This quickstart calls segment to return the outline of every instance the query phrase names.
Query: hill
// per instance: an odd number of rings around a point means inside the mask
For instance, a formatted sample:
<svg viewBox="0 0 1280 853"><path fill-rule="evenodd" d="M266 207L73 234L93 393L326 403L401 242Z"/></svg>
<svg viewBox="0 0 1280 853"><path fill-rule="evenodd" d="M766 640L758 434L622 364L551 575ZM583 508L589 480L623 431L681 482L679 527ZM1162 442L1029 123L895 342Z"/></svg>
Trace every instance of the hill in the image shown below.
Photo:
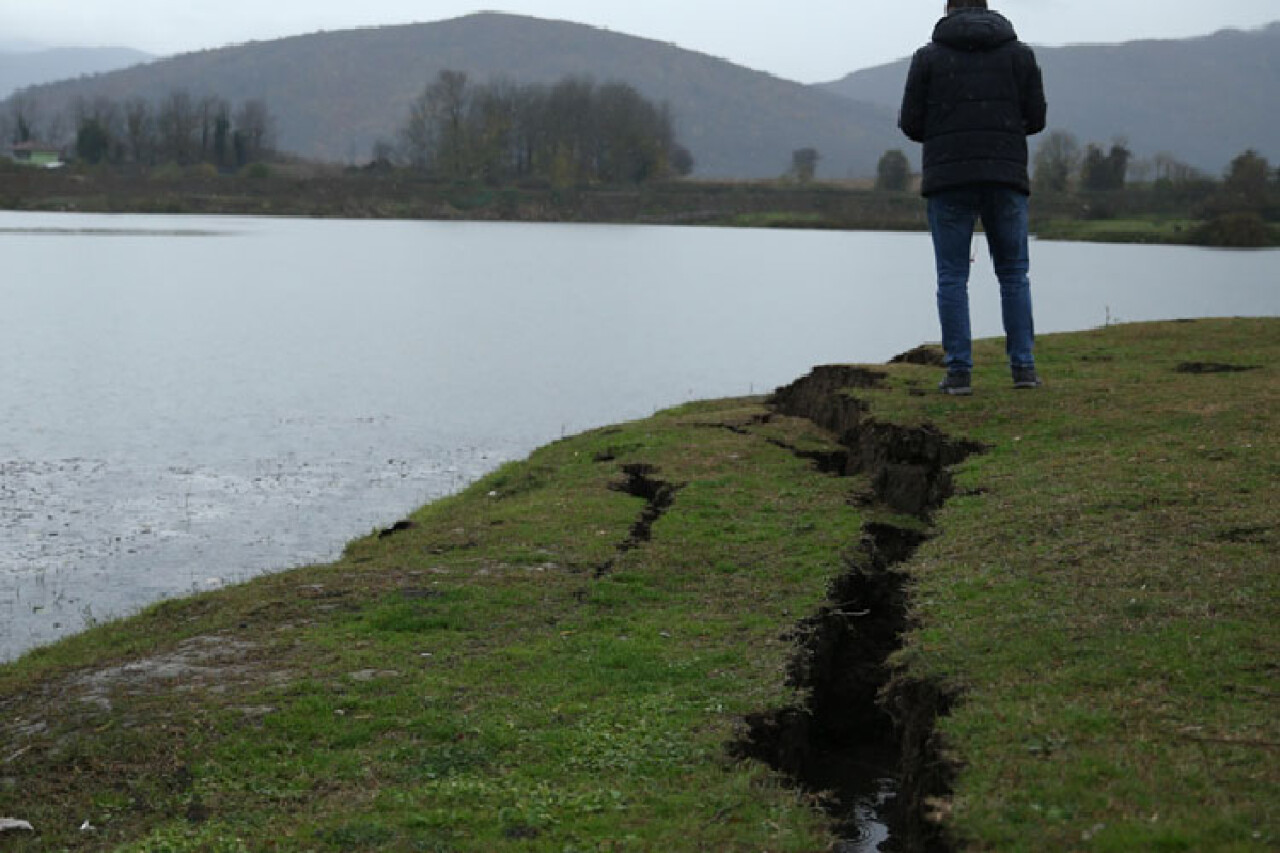
<svg viewBox="0 0 1280 853"><path fill-rule="evenodd" d="M23 52L0 51L0 98L6 98L16 91L30 86L117 70L148 62L154 58L149 54L126 48L58 48Z"/></svg>
<svg viewBox="0 0 1280 853"><path fill-rule="evenodd" d="M501 77L523 83L554 82L571 75L629 82L649 98L671 104L681 142L695 154L697 175L708 177L776 177L789 167L793 150L811 146L822 152L821 176L833 178L870 174L883 151L899 143L890 112L670 45L576 24L489 13L436 23L323 33L189 54L95 78L42 87L32 92L46 112L61 109L78 97L104 95L121 100L138 95L156 100L179 88L195 96L214 94L236 101L263 97L277 119L279 147L308 157L336 161L366 161L376 140L392 138L408 114L410 103L442 69L461 70L479 82Z"/></svg>
<svg viewBox="0 0 1280 853"><path fill-rule="evenodd" d="M1165 151L1210 174L1219 175L1232 158L1252 147L1274 162L1280 159L1280 116L1274 108L1274 93L1280 86L1280 25L1280 21L1254 31L1225 30L1209 36L1184 40L1148 40L1115 45L1091 45L1036 49L1043 68L1050 107L1050 130L1067 130L1082 140L1108 143L1115 136L1125 136L1137 156L1146 158ZM856 72L836 82L821 85L824 90L897 111L909 62L905 60Z"/></svg>

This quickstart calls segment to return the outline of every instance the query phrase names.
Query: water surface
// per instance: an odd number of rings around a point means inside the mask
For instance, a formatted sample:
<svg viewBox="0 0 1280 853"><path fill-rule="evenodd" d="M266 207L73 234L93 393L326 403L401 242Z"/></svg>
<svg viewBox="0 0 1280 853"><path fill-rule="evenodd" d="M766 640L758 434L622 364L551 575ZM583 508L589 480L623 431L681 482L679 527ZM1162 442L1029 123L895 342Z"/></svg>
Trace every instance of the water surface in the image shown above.
<svg viewBox="0 0 1280 853"><path fill-rule="evenodd" d="M0 213L0 661L98 620L131 612L146 603L336 556L344 544L561 435L640 416L689 399L765 392L825 362L880 362L937 335L932 304L933 261L927 235L550 225L375 222ZM1109 321L1280 313L1280 253L1038 243L1033 249L1033 289L1041 332L1087 329ZM988 262L978 251L974 279L974 333L999 333L998 301Z"/></svg>

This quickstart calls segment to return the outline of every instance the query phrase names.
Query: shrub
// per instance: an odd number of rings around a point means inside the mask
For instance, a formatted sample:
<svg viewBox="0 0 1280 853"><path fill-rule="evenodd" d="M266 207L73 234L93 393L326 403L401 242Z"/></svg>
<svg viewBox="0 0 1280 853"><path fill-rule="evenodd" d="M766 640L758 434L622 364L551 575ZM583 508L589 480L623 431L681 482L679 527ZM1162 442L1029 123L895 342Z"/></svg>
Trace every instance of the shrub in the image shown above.
<svg viewBox="0 0 1280 853"><path fill-rule="evenodd" d="M1259 214L1238 212L1219 215L1197 228L1192 235L1192 241L1197 244L1214 247L1233 248L1259 248L1280 245L1276 235Z"/></svg>
<svg viewBox="0 0 1280 853"><path fill-rule="evenodd" d="M263 180L268 179L271 175L271 169L266 163L255 163L246 167L243 171L243 175L249 179L254 180Z"/></svg>
<svg viewBox="0 0 1280 853"><path fill-rule="evenodd" d="M199 163L186 167L186 177L201 180L209 180L216 179L219 173L217 167L210 163Z"/></svg>

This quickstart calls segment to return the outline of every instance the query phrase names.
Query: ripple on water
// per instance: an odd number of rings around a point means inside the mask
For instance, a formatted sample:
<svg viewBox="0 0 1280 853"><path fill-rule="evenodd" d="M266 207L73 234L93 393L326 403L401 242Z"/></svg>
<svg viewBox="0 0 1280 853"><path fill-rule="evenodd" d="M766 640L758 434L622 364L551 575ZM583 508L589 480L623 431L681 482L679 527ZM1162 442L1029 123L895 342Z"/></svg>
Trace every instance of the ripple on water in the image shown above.
<svg viewBox="0 0 1280 853"><path fill-rule="evenodd" d="M474 480L504 459L489 449L435 449L422 458L307 458L297 454L220 464L145 465L136 460L80 458L0 461L0 661L164 598L211 590L274 570L334 559L346 542Z"/></svg>

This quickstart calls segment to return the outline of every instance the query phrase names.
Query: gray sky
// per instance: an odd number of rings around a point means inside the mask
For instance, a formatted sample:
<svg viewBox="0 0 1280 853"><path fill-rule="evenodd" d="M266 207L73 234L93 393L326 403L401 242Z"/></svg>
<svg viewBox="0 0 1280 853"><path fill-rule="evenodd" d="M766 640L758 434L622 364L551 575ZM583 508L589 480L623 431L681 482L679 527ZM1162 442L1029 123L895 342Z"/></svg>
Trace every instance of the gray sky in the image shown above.
<svg viewBox="0 0 1280 853"><path fill-rule="evenodd" d="M591 24L634 35L663 40L800 82L824 82L855 70L907 56L926 40L945 0L793 0L767 3L738 0L414 0L115 0L0 0L0 42L27 41L49 46L122 46L169 54L326 30L443 20L468 14L483 6L494 10ZM1033 44L1110 43L1145 38L1177 38L1207 34L1225 27L1250 28L1280 19L1280 0L996 0L990 5L1012 18L1023 39Z"/></svg>

